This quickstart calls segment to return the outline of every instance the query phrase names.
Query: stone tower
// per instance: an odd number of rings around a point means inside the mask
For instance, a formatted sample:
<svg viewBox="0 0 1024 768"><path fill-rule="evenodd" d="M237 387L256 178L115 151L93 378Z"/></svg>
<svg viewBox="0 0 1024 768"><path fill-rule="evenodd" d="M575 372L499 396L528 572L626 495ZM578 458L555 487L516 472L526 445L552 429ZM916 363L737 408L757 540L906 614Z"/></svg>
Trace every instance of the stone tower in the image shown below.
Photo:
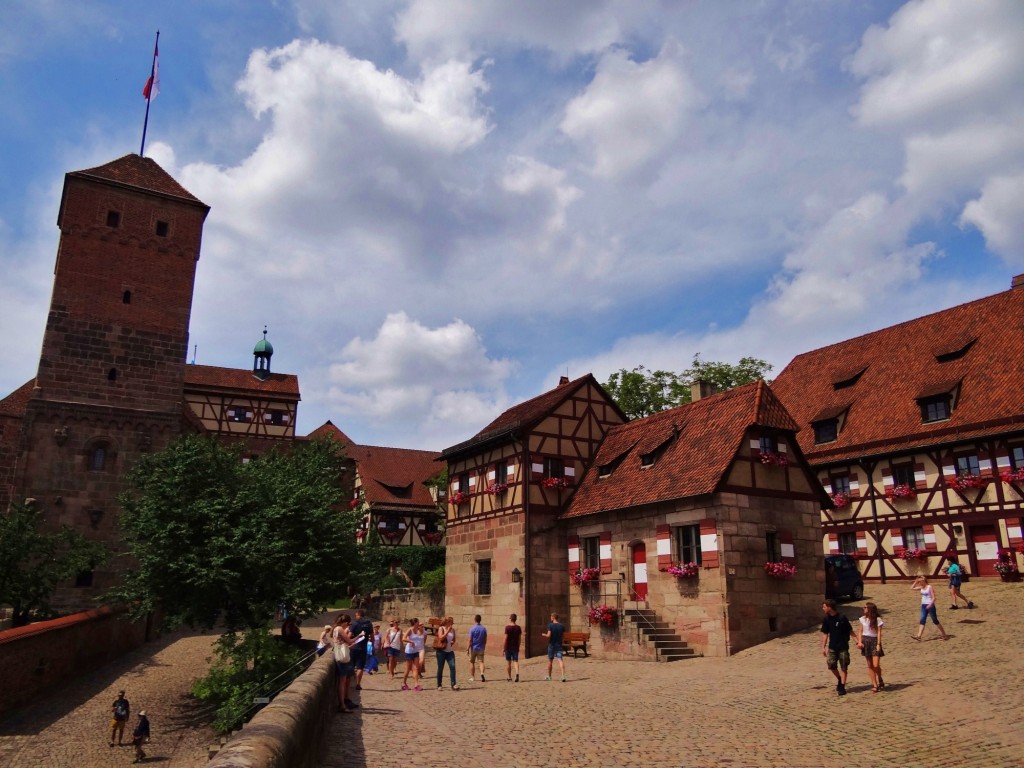
<svg viewBox="0 0 1024 768"><path fill-rule="evenodd" d="M204 221L209 208L183 188L153 160L132 154L98 167L66 174L57 223L61 231L52 296L37 376L23 419L15 476L16 498L30 498L42 509L48 526L68 524L91 538L117 545L116 500L124 473L141 453L162 448L182 431L183 383L193 289ZM80 576L76 585L55 596L56 606L78 607L115 582L116 557L108 563Z"/></svg>

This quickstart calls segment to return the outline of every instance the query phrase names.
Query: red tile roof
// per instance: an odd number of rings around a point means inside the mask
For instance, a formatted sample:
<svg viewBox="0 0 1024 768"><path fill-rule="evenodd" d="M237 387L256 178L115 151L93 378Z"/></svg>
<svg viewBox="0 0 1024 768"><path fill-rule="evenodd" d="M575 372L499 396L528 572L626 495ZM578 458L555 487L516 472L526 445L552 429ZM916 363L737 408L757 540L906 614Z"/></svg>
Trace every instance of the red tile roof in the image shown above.
<svg viewBox="0 0 1024 768"><path fill-rule="evenodd" d="M354 442L341 430L329 420L308 435L306 439L315 439L328 437L337 440L348 451L349 447L354 445Z"/></svg>
<svg viewBox="0 0 1024 768"><path fill-rule="evenodd" d="M73 177L92 178L114 182L121 185L142 189L206 206L182 186L152 159L134 154L130 154L100 166L68 173Z"/></svg>
<svg viewBox="0 0 1024 768"><path fill-rule="evenodd" d="M250 370L200 365L186 365L184 380L186 389L222 389L264 395L275 395L288 398L301 399L297 376L290 374L271 373L265 380L261 380Z"/></svg>
<svg viewBox="0 0 1024 768"><path fill-rule="evenodd" d="M30 400L35 384L35 378L33 378L4 398L0 402L0 414L19 417L24 415L28 401Z"/></svg>
<svg viewBox="0 0 1024 768"><path fill-rule="evenodd" d="M561 383L551 390L510 408L500 415L469 440L444 450L442 455L446 458L469 451L479 445L514 432L525 431L544 418L579 389L588 382L600 387L593 375L589 373L572 381ZM609 398L609 403L618 410L618 406ZM629 418L619 412L624 421Z"/></svg>
<svg viewBox="0 0 1024 768"><path fill-rule="evenodd" d="M352 445L347 450L348 456L355 460L365 500L372 505L419 507L435 508L435 504L424 482L436 476L444 467L435 460L438 452L375 446Z"/></svg>
<svg viewBox="0 0 1024 768"><path fill-rule="evenodd" d="M603 442L593 462L561 517L571 518L604 511L713 493L729 469L750 427L759 426L794 432L798 427L766 383L759 381L612 428ZM641 468L641 456L664 446L651 467ZM618 458L618 463L607 477L599 477L602 466L614 464Z"/></svg>
<svg viewBox="0 0 1024 768"><path fill-rule="evenodd" d="M797 356L772 383L775 392L801 426L799 444L811 464L847 463L861 456L882 455L1024 429L1024 289L1013 289ZM916 398L953 390L959 381L959 390L950 419L924 424ZM837 441L816 446L811 421L849 407ZM865 369L854 385L835 389L836 371L856 372ZM939 363L937 355L954 357Z"/></svg>

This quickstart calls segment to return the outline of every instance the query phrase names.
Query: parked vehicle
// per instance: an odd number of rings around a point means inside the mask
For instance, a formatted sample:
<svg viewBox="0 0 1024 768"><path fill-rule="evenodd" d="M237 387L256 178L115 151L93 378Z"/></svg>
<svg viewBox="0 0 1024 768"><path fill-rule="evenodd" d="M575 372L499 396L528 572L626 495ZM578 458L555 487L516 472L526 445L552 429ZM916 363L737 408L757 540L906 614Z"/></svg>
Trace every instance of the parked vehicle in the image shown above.
<svg viewBox="0 0 1024 768"><path fill-rule="evenodd" d="M825 557L825 567L826 597L833 598L848 596L853 600L861 600L864 594L863 581L855 559L851 555L841 554L839 555L829 555Z"/></svg>

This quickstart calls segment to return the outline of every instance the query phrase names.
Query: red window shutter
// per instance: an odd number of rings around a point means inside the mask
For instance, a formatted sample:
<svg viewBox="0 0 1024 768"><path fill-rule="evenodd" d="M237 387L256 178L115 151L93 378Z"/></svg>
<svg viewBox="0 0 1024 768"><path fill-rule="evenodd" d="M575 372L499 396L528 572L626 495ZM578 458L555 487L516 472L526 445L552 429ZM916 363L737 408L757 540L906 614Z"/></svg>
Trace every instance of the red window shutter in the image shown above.
<svg viewBox="0 0 1024 768"><path fill-rule="evenodd" d="M792 531L789 530L779 529L778 534L781 552L781 562L796 565L795 545Z"/></svg>
<svg viewBox="0 0 1024 768"><path fill-rule="evenodd" d="M854 473L850 473L848 476L848 482L850 489L850 498L855 499L860 497L860 486L858 476Z"/></svg>
<svg viewBox="0 0 1024 768"><path fill-rule="evenodd" d="M827 533L828 549L828 554L839 554L839 546L838 535L834 533Z"/></svg>
<svg viewBox="0 0 1024 768"><path fill-rule="evenodd" d="M568 568L569 572L574 572L580 569L580 537L575 534L569 534L567 537L568 561Z"/></svg>
<svg viewBox="0 0 1024 768"><path fill-rule="evenodd" d="M1014 547L1024 542L1024 535L1022 535L1022 518L1007 518L1005 522L1006 524L1009 546Z"/></svg>
<svg viewBox="0 0 1024 768"><path fill-rule="evenodd" d="M926 472L923 462L914 464L915 482L915 490L927 490L927 480L925 472Z"/></svg>
<svg viewBox="0 0 1024 768"><path fill-rule="evenodd" d="M857 533L857 554L860 556L868 556L867 541L867 531L863 531Z"/></svg>
<svg viewBox="0 0 1024 768"><path fill-rule="evenodd" d="M576 466L574 461L568 458L564 463L563 476L568 486L574 486L576 483Z"/></svg>
<svg viewBox="0 0 1024 768"><path fill-rule="evenodd" d="M894 485L891 466L887 466L882 469L883 489L886 492L891 491Z"/></svg>
<svg viewBox="0 0 1024 768"><path fill-rule="evenodd" d="M901 528L890 528L890 537L892 546L894 551L898 548L903 548L904 546L903 534Z"/></svg>
<svg viewBox="0 0 1024 768"><path fill-rule="evenodd" d="M938 551L937 543L935 537L935 530L934 525L927 524L922 526L922 528L925 538L925 549L928 551Z"/></svg>
<svg viewBox="0 0 1024 768"><path fill-rule="evenodd" d="M612 555L611 546L612 536L611 532L601 532L599 540L600 570L602 574L608 574L612 572Z"/></svg>
<svg viewBox="0 0 1024 768"><path fill-rule="evenodd" d="M531 455L530 460L530 475L531 481L538 482L544 478L544 462L543 457L535 455Z"/></svg>
<svg viewBox="0 0 1024 768"><path fill-rule="evenodd" d="M671 541L671 529L669 525L665 524L656 525L657 551L657 563L659 571L663 571L672 564Z"/></svg>
<svg viewBox="0 0 1024 768"><path fill-rule="evenodd" d="M713 518L708 518L700 521L701 550L702 566L706 568L719 568L720 562L718 544L717 521Z"/></svg>

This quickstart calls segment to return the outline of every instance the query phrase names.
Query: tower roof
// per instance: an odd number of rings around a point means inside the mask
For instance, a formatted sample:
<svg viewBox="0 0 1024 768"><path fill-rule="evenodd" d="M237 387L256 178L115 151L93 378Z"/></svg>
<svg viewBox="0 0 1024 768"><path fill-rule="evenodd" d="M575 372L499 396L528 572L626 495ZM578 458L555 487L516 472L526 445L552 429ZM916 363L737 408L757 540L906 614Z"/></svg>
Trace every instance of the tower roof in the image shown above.
<svg viewBox="0 0 1024 768"><path fill-rule="evenodd" d="M99 180L117 185L139 189L209 208L180 184L152 159L134 154L128 154L118 159L97 167L67 173L68 177L82 178Z"/></svg>

